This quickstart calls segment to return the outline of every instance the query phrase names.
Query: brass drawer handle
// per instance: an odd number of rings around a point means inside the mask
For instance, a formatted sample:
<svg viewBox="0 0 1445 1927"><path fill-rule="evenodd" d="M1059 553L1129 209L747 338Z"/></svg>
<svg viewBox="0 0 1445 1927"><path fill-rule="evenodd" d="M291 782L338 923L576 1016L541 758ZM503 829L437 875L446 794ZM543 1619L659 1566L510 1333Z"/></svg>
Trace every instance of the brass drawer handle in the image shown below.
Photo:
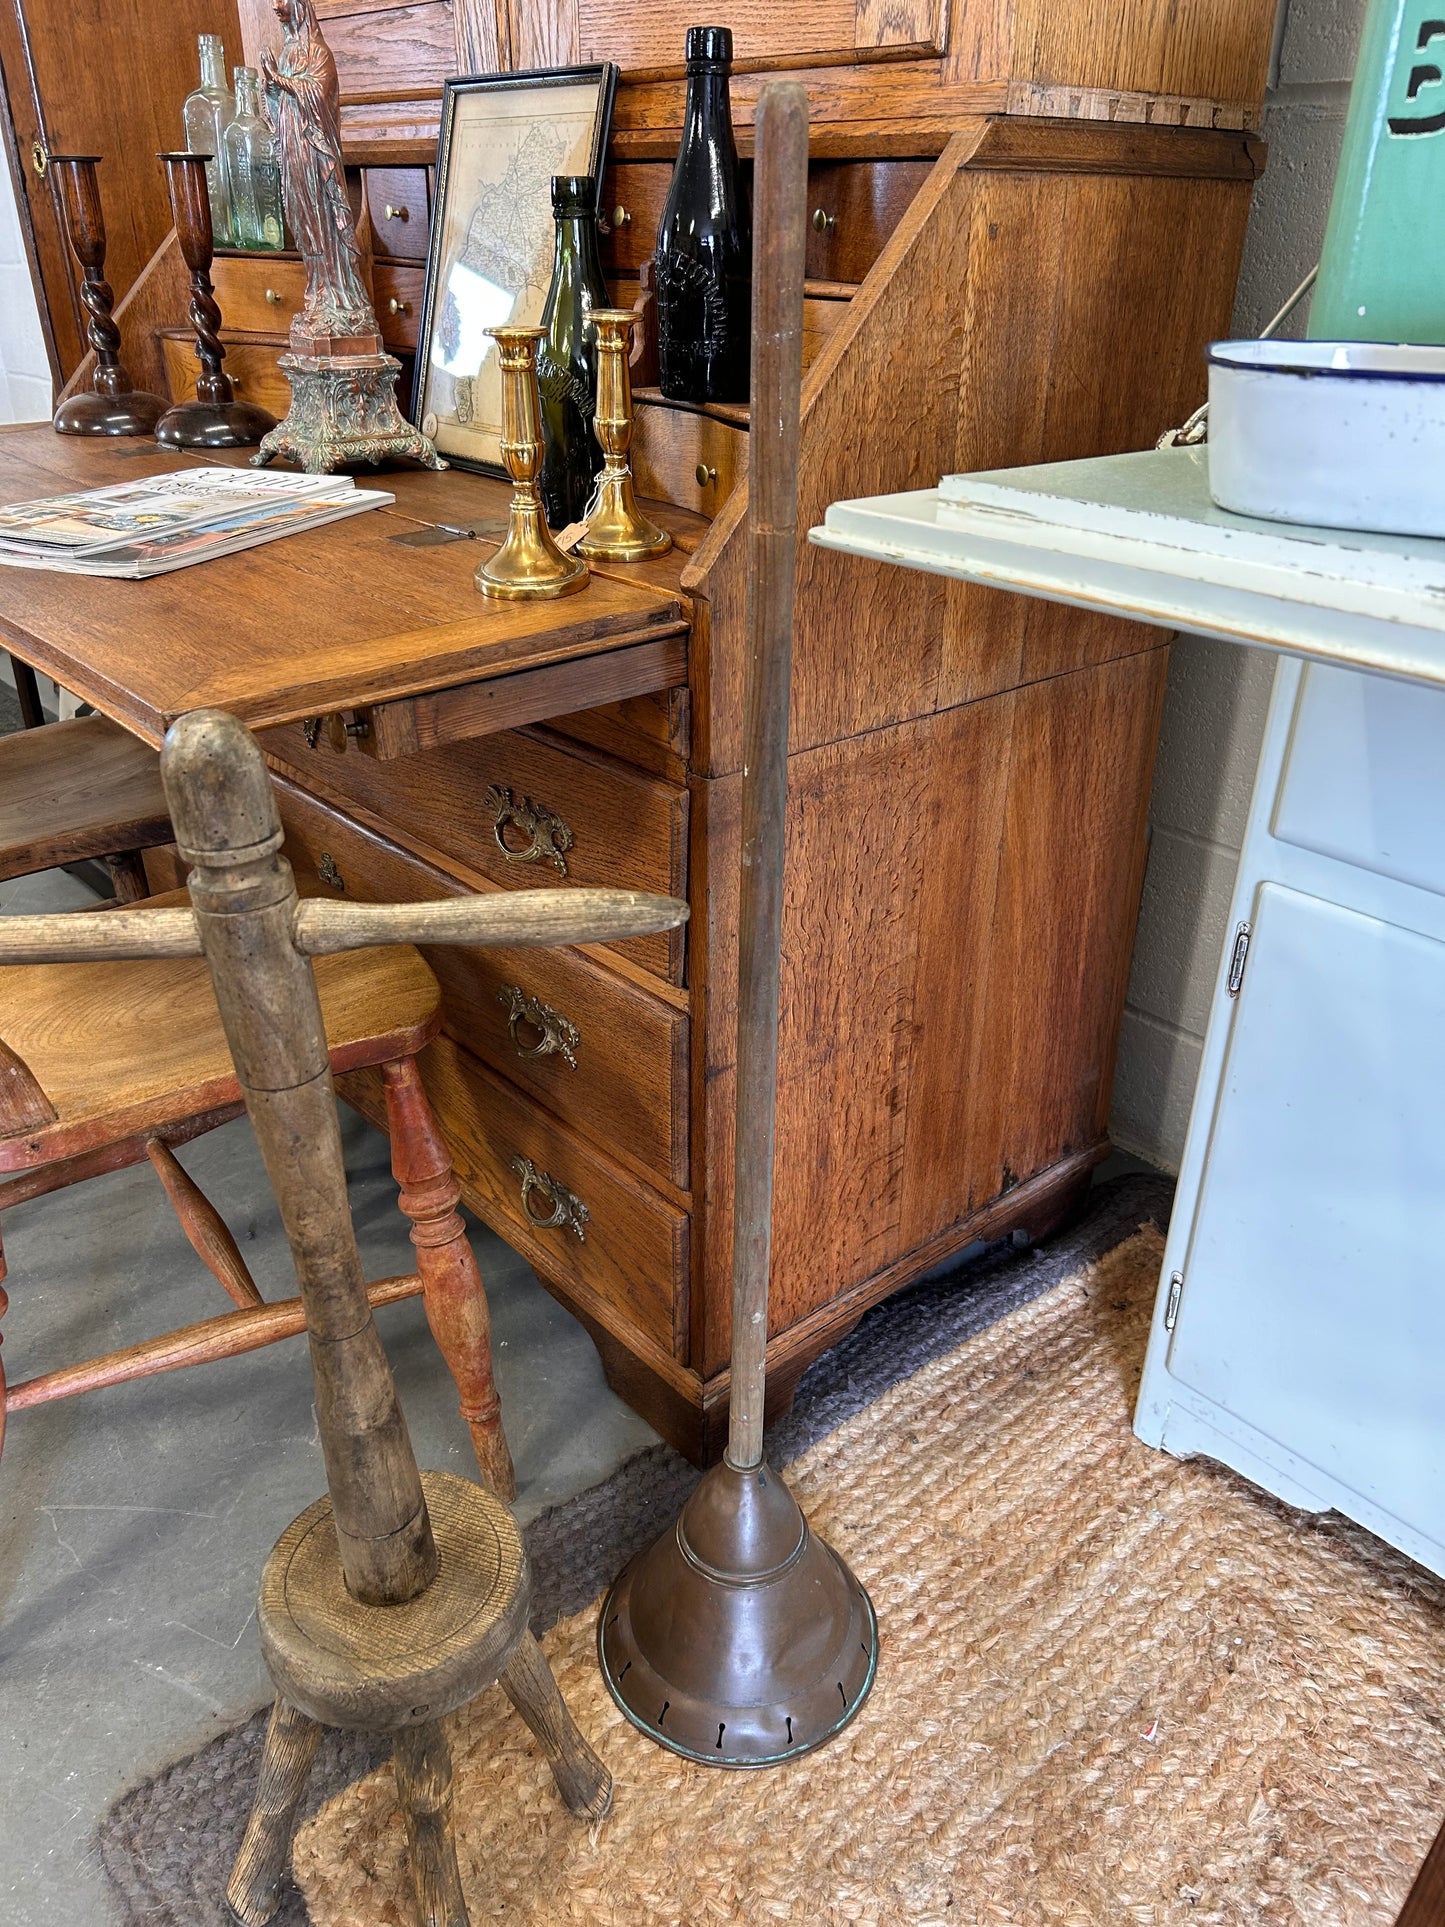
<svg viewBox="0 0 1445 1927"><path fill-rule="evenodd" d="M812 217L812 224L814 231L820 234L832 233L836 228L836 215L830 214L820 207L814 210Z"/></svg>
<svg viewBox="0 0 1445 1927"><path fill-rule="evenodd" d="M484 805L493 818L495 842L508 862L521 863L549 862L560 876L569 873L565 853L572 848L575 840L571 828L550 810L525 796L515 800L510 788L492 785L485 792ZM508 843L506 835L509 827L526 839L524 844Z"/></svg>
<svg viewBox="0 0 1445 1927"><path fill-rule="evenodd" d="M572 1069L576 1069L580 1035L575 1025L550 1006L524 991L520 986L508 985L499 989L499 999L508 1010L508 1026L515 1050L521 1058L539 1058L554 1054L559 1054ZM537 1034L537 1042L526 1042L521 1033L524 1028Z"/></svg>
<svg viewBox="0 0 1445 1927"><path fill-rule="evenodd" d="M388 311L393 317L409 312L409 303L393 295L388 302Z"/></svg>
<svg viewBox="0 0 1445 1927"><path fill-rule="evenodd" d="M611 222L614 229L621 229L630 225L632 221L632 214L625 206L620 203L613 207Z"/></svg>
<svg viewBox="0 0 1445 1927"><path fill-rule="evenodd" d="M717 471L715 467L699 461L695 470L695 479L698 486L703 488L716 483L717 479Z"/></svg>
<svg viewBox="0 0 1445 1927"><path fill-rule="evenodd" d="M405 206L394 206L390 204L384 204L384 216L386 220L405 222L409 221L409 209Z"/></svg>
<svg viewBox="0 0 1445 1927"><path fill-rule="evenodd" d="M324 850L319 856L316 867L317 878L325 884L345 893L347 887L333 856Z"/></svg>
<svg viewBox="0 0 1445 1927"><path fill-rule="evenodd" d="M509 1161L510 1168L521 1180L521 1201L523 1212L531 1226L537 1229L567 1228L571 1230L580 1242L585 1242L585 1228L590 1218L589 1208L564 1186L545 1172L539 1172L530 1159L514 1155ZM541 1216L532 1208L531 1199L536 1192L548 1203L547 1213Z"/></svg>

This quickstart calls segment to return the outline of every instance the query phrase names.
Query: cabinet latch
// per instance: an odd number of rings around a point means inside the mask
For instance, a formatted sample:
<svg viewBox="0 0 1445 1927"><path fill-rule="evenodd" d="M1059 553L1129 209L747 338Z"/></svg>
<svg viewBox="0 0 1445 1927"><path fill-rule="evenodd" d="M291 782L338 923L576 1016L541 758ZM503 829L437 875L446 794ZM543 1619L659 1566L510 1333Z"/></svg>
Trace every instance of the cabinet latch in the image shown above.
<svg viewBox="0 0 1445 1927"><path fill-rule="evenodd" d="M1182 1272L1177 1271L1171 1274L1164 1316L1164 1329L1172 1333L1177 1320L1184 1281Z"/></svg>
<svg viewBox="0 0 1445 1927"><path fill-rule="evenodd" d="M1236 929L1227 978L1227 995L1235 998L1240 992L1251 938L1251 925L1247 922L1241 922Z"/></svg>

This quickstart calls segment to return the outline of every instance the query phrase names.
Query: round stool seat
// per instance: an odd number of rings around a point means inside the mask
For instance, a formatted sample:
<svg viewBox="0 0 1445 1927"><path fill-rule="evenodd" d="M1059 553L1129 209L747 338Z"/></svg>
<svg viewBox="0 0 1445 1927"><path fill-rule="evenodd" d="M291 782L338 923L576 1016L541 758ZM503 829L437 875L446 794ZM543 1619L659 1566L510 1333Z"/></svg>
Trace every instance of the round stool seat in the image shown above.
<svg viewBox="0 0 1445 1927"><path fill-rule="evenodd" d="M258 1608L262 1653L279 1692L286 1701L317 1721L342 1727L397 1728L439 1718L468 1702L501 1675L526 1629L530 1586L523 1542L511 1511L483 1487L453 1475L431 1472L420 1475L440 1558L438 1577L426 1592L406 1604L374 1607L357 1602L344 1586L329 1496L299 1515L278 1541L263 1570Z"/></svg>

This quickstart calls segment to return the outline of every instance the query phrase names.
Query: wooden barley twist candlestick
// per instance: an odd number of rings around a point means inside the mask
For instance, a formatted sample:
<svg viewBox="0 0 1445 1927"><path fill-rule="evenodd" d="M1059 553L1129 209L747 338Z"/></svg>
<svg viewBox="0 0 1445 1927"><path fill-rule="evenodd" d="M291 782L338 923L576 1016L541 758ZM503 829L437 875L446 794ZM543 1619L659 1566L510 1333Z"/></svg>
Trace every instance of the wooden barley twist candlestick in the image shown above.
<svg viewBox="0 0 1445 1927"><path fill-rule="evenodd" d="M87 314L87 340L96 360L91 390L73 395L61 403L54 416L55 431L62 434L126 436L150 435L169 404L159 395L132 387L131 378L119 359L121 334L113 318L114 294L103 273L107 241L96 170L98 157L85 155L51 155L50 166L59 177L71 248L84 273L80 293Z"/></svg>
<svg viewBox="0 0 1445 1927"><path fill-rule="evenodd" d="M207 155L176 151L158 156L164 165L180 249L192 280L189 311L202 371L197 381L197 399L173 405L156 426L157 441L180 448L253 446L276 425L275 417L257 404L236 398L231 380L223 371L225 348L219 333L223 316L214 296L210 273L214 252L213 223L206 175Z"/></svg>
<svg viewBox="0 0 1445 1927"><path fill-rule="evenodd" d="M628 458L634 422L629 365L632 331L639 318L634 310L593 309L590 319L598 338L598 380L593 430L604 453L604 467L597 484L597 506L587 520L586 531L575 552L588 558L630 562L661 555L671 547L672 537L638 510Z"/></svg>
<svg viewBox="0 0 1445 1927"><path fill-rule="evenodd" d="M513 488L508 531L501 547L475 571L475 581L484 596L503 599L556 598L584 588L589 574L586 562L561 550L548 530L538 485L543 452L536 352L545 332L539 327L506 326L486 331L498 342L502 379L501 451Z"/></svg>
<svg viewBox="0 0 1445 1927"><path fill-rule="evenodd" d="M257 1614L262 1653L277 1689L251 1815L226 1895L233 1921L259 1927L275 1912L294 1822L323 1723L392 1732L414 1900L423 1927L468 1927L453 1834L447 1716L498 1680L538 1741L563 1800L578 1817L600 1819L612 1802L611 1776L573 1723L529 1626L530 1577L520 1532L508 1508L488 1489L453 1475L420 1473L369 1302L350 1214L325 1031L310 957L385 942L539 945L612 942L676 927L687 918L686 903L624 890L511 891L438 903L389 905L299 901L261 748L238 719L216 710L183 715L168 734L160 766L178 844L190 866L191 907L0 919L0 963L205 954L236 1070L294 1259L311 1345L316 1410L329 1492L288 1527L264 1568ZM425 1241L450 1235L454 1195L435 1184L434 1162L424 1145L402 1174Z"/></svg>

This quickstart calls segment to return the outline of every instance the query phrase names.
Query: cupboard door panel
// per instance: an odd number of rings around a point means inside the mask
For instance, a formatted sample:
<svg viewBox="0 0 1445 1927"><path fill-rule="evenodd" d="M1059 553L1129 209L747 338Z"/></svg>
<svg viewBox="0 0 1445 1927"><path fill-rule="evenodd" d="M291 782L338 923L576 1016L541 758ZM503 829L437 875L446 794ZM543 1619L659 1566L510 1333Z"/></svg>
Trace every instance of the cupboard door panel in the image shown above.
<svg viewBox="0 0 1445 1927"><path fill-rule="evenodd" d="M1445 1086L1445 944L1278 885L1265 883L1258 892L1247 964L1233 1020L1168 1361L1170 1375L1436 1546L1445 1541L1445 1430L1439 1401L1438 1361L1445 1347L1445 1302L1433 1279L1445 1234L1445 1139L1440 1130L1440 1092Z"/></svg>

